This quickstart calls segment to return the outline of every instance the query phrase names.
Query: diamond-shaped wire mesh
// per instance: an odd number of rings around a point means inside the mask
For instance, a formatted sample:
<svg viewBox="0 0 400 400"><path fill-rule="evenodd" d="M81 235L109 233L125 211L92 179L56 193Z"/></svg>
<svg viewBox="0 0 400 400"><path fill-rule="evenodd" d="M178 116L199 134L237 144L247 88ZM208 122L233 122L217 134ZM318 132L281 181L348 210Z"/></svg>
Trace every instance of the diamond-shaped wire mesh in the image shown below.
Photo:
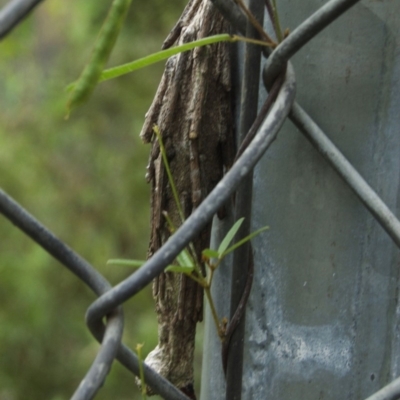
<svg viewBox="0 0 400 400"><path fill-rule="evenodd" d="M185 222L168 242L141 268L116 286L112 287L98 271L66 245L25 210L5 192L0 191L0 210L4 216L30 237L92 289L99 297L87 310L87 323L91 332L102 345L100 350L90 369L72 398L77 399L92 399L105 380L114 359L118 359L124 366L135 374L139 373L138 359L132 351L121 343L123 328L123 318L120 306L151 282L179 253L195 236L234 192L270 146L287 118L291 120L349 186L388 234L396 245L400 246L400 222L375 192L320 128L295 100L295 73L289 61L284 81L272 109L263 121L253 140L231 169L208 197ZM301 24L269 55L264 71L264 80L267 85L273 82L289 60L296 53L323 29L357 3L357 0L332 0L327 2ZM0 13L0 37L5 36L30 11L41 1L13 0ZM187 397L168 382L145 365L145 381L166 399L187 399ZM246 30L246 20L237 5L229 0L213 0L214 4L229 21L236 30L244 34ZM400 398L400 381L397 379L367 399L369 400ZM227 386L233 385L228 376ZM107 322L103 325L103 317L107 317Z"/></svg>

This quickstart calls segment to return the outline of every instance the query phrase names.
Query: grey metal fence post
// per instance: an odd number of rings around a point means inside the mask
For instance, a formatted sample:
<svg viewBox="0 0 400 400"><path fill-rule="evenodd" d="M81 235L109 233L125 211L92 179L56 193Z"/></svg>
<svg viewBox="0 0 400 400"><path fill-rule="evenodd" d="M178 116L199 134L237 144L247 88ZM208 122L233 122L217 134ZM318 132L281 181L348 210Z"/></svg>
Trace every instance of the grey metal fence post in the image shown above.
<svg viewBox="0 0 400 400"><path fill-rule="evenodd" d="M400 375L400 360L399 249L345 182L293 124L288 121L273 144L255 170L253 196L253 230L269 224L271 230L254 240L255 277L246 315L242 399L365 399ZM400 149L400 2L370 0L359 3L318 35L293 58L297 81L297 100L393 212L399 217ZM220 345L207 312L201 400L225 399L225 386L220 357ZM294 28L326 2L314 0L297 1L281 0L278 5L283 27ZM216 276L214 294L222 315L228 315L230 269L225 264ZM218 241L220 226L215 232ZM261 101L266 93L261 89Z"/></svg>

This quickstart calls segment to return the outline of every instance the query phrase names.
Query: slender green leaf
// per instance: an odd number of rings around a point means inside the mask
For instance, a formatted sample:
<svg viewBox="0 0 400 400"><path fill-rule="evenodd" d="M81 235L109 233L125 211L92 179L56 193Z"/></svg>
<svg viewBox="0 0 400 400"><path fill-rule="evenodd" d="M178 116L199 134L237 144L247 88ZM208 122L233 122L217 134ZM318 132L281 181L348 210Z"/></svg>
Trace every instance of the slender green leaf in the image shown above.
<svg viewBox="0 0 400 400"><path fill-rule="evenodd" d="M266 226L262 228L261 228L242 239L229 248L223 253L221 258L224 257L231 252L245 243L251 240L251 239L259 234L264 231L268 230L269 228L270 227Z"/></svg>
<svg viewBox="0 0 400 400"><path fill-rule="evenodd" d="M137 267L141 267L147 261L141 260L122 259L111 259L107 261L107 264L111 264L124 266Z"/></svg>
<svg viewBox="0 0 400 400"><path fill-rule="evenodd" d="M183 266L188 267L194 269L195 264L192 258L189 253L186 249L185 249L181 251L177 257L177 261L180 266Z"/></svg>
<svg viewBox="0 0 400 400"><path fill-rule="evenodd" d="M202 255L210 259L213 258L218 258L220 253L218 251L210 249L206 249L202 251Z"/></svg>
<svg viewBox="0 0 400 400"><path fill-rule="evenodd" d="M204 38L167 49L154 53L134 61L118 66L104 70L101 74L100 78L95 80L93 78L93 82L97 83L116 78L118 77L159 62L177 54L194 49L194 48L225 41L232 42L242 41L268 47L271 47L271 43L235 35L221 34ZM69 92L75 89L79 82L79 80L68 85L66 89Z"/></svg>
<svg viewBox="0 0 400 400"><path fill-rule="evenodd" d="M115 78L164 60L172 56L194 48L224 41L237 41L238 39L233 37L228 34L221 34L204 38L167 49L152 54L126 64L105 70L101 75L99 80L100 82Z"/></svg>
<svg viewBox="0 0 400 400"><path fill-rule="evenodd" d="M183 266L169 265L165 270L165 271L170 272L180 273L189 274L193 271L193 266Z"/></svg>
<svg viewBox="0 0 400 400"><path fill-rule="evenodd" d="M225 252L235 235L239 229L244 220L244 218L240 218L232 227L228 232L222 241L218 249L219 257L220 258Z"/></svg>

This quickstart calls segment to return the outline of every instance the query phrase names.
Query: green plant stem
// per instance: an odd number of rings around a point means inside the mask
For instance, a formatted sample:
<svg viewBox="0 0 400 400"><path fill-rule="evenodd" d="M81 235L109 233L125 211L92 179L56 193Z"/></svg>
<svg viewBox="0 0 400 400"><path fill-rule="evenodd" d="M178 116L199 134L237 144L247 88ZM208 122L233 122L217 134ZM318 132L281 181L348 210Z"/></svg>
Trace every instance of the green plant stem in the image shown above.
<svg viewBox="0 0 400 400"><path fill-rule="evenodd" d="M271 47L276 47L277 44L273 41L265 31L258 21L246 6L242 0L235 0L235 1L243 11L246 15L249 20L254 27L262 38L267 42L271 44Z"/></svg>
<svg viewBox="0 0 400 400"><path fill-rule="evenodd" d="M176 188L169 165L164 145L162 139L160 131L157 125L154 125L153 130L157 137L160 147L160 149L162 156L164 164L168 177L168 179L170 183L174 198L178 211L182 224L185 220L184 216L183 211L181 206Z"/></svg>
<svg viewBox="0 0 400 400"><path fill-rule="evenodd" d="M215 269L209 265L210 273L207 281L207 285L210 289L211 286L214 273Z"/></svg>
<svg viewBox="0 0 400 400"><path fill-rule="evenodd" d="M218 335L222 341L223 338L223 334L221 331L220 327L220 323L215 307L212 297L210 287L205 287L207 288L204 288L205 293L208 300L212 316L217 329Z"/></svg>
<svg viewBox="0 0 400 400"><path fill-rule="evenodd" d="M129 63L105 70L100 77L100 82L102 81L109 80L136 70L164 60L182 52L191 50L195 48L223 41L231 41L231 36L228 34L221 34L208 37L195 41L187 43L157 52L134 61Z"/></svg>
<svg viewBox="0 0 400 400"><path fill-rule="evenodd" d="M147 399L146 392L146 386L144 376L143 365L142 350L143 344L137 344L136 349L138 355L139 365L139 373L141 385L141 391L142 399L145 400Z"/></svg>
<svg viewBox="0 0 400 400"><path fill-rule="evenodd" d="M196 278L198 279L198 282L202 282L205 283L206 286L208 282L204 281L203 274L199 265L197 261L197 258L195 258L195 269L194 269L200 278ZM204 284L199 283L203 286L204 288ZM194 252L194 249L193 250Z"/></svg>
<svg viewBox="0 0 400 400"><path fill-rule="evenodd" d="M282 42L283 38L280 22L278 13L277 8L276 0L272 0L273 6L272 4L273 11L273 15L276 28L276 33L279 43Z"/></svg>
<svg viewBox="0 0 400 400"><path fill-rule="evenodd" d="M89 61L86 65L73 88L68 100L67 107L67 113L66 118L68 118L71 110L79 104L88 99L95 88L102 74L103 69L110 55L118 36L132 0L114 0L97 38Z"/></svg>
<svg viewBox="0 0 400 400"><path fill-rule="evenodd" d="M201 287L206 288L208 285L207 281L203 280L205 279L201 277L200 278L192 274L187 274L188 277L198 283Z"/></svg>
<svg viewBox="0 0 400 400"><path fill-rule="evenodd" d="M222 257L217 259L216 260L215 264L210 262L207 263L207 265L212 273L209 278L209 284L211 287L211 284L214 272L217 270L224 256L223 254Z"/></svg>
<svg viewBox="0 0 400 400"><path fill-rule="evenodd" d="M185 219L181 205L179 199L178 193L176 187L169 165L164 145L162 139L161 133L157 125L154 125L153 130L157 137L159 143L164 165L167 173L168 179L173 195L176 206L178 210L178 213L182 223L183 223ZM189 255L190 253L194 263L194 269L200 277L202 275L201 269L196 256L196 252L192 243L190 243L188 247ZM164 217L166 218L169 225L172 233L176 231L172 221L169 216L165 212Z"/></svg>

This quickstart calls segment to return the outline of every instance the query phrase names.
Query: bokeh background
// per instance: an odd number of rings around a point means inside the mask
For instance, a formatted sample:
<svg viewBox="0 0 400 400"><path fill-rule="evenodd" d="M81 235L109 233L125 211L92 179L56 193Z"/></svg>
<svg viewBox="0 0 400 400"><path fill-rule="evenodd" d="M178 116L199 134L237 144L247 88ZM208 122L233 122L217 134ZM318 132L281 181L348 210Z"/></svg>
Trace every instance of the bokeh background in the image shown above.
<svg viewBox="0 0 400 400"><path fill-rule="evenodd" d="M76 79L88 59L93 44L111 1L82 1L46 0L22 24L0 43L0 186L11 195L59 237L96 267L114 285L133 272L125 267L105 265L109 258L145 258L149 234L149 187L144 179L149 147L141 143L138 134L162 74L164 63L156 65L98 86L89 102L74 111L69 119L65 121L66 85ZM39 399L61 400L70 398L97 353L98 345L89 333L84 322L85 311L95 298L91 291L66 269L0 216L0 400ZM119 65L158 50L183 9L186 0L148 0L144 2L133 2L123 30L110 59L109 66ZM126 325L124 341L133 348L143 342L145 355L157 343L157 329L151 290L147 288L124 305ZM141 399L132 375L116 362L105 384L95 399ZM7 2L0 0L0 7Z"/></svg>

